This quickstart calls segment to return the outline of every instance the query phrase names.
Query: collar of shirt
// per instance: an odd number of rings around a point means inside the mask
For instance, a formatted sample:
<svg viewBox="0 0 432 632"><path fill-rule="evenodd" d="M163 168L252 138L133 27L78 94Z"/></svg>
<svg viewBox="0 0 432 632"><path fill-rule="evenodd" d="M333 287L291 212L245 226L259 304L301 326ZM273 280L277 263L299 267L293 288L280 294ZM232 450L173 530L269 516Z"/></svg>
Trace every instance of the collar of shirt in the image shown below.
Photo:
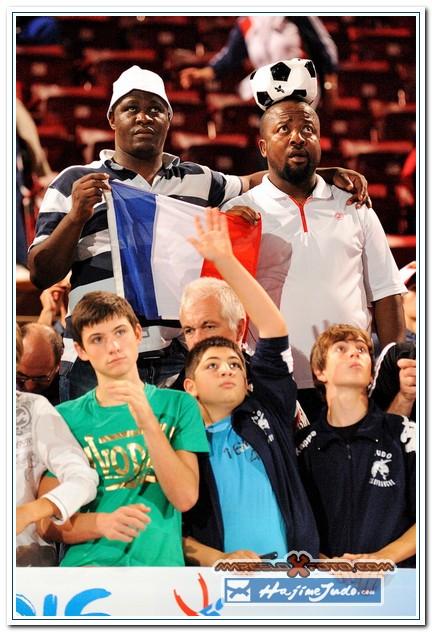
<svg viewBox="0 0 432 632"><path fill-rule="evenodd" d="M229 427L231 426L232 420L231 415L228 416L210 425L206 426L206 432L209 434L213 434L224 431Z"/></svg>
<svg viewBox="0 0 432 632"><path fill-rule="evenodd" d="M100 160L105 164L112 170L117 171L126 170L126 168L119 164L114 161L113 158L115 151L110 149L105 149L100 152ZM167 170L176 165L180 164L180 158L170 153L164 152L162 156L162 167L160 171Z"/></svg>
<svg viewBox="0 0 432 632"><path fill-rule="evenodd" d="M363 419L356 433L354 440L361 438L365 438L378 443L382 436L383 432L383 424L382 424L384 413L371 402L369 405L368 411ZM318 422L319 431L315 443L318 449L325 448L333 441L342 441L340 436L326 421L327 409Z"/></svg>
<svg viewBox="0 0 432 632"><path fill-rule="evenodd" d="M310 198L316 199L329 200L334 197L332 191L331 185L327 184L322 177L316 174L317 181ZM262 186L268 196L273 199L278 201L290 199L290 196L278 188L269 180L269 176L265 175L262 181Z"/></svg>

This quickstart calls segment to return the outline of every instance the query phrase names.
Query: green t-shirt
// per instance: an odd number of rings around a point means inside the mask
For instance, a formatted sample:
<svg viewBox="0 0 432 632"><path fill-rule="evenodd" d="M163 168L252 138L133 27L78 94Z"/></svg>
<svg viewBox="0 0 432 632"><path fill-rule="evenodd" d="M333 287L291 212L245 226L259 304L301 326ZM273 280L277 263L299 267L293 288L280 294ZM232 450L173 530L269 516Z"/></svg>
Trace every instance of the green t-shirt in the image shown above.
<svg viewBox="0 0 432 632"><path fill-rule="evenodd" d="M138 503L143 503L151 508L151 522L131 543L127 543L101 538L70 546L60 566L184 566L181 537L181 515L168 500L156 479L143 434L138 428L126 404L112 407L100 407L95 396L95 389L80 398L62 403L57 408L68 424L73 434L83 448L92 465L98 472L100 479L96 498L83 510L91 512L111 512L123 505ZM145 393L152 409L174 449L195 452L208 452L208 444L202 420L197 403L193 397L183 392L159 388L146 384Z"/></svg>

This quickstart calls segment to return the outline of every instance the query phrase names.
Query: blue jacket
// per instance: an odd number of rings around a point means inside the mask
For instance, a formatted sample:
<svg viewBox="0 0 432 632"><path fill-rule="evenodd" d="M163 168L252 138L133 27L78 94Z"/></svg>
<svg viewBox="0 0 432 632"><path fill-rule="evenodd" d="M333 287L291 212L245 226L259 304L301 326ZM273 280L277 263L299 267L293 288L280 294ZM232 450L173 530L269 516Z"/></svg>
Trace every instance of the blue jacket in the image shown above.
<svg viewBox="0 0 432 632"><path fill-rule="evenodd" d="M359 424L357 431L348 443L327 422L324 414L320 420L295 434L301 474L314 511L320 537L320 551L330 557L351 553L369 553L377 551L402 535L416 520L416 501L415 474L416 462L415 439L415 423L403 417L382 412L374 403L370 403L368 413ZM415 566L415 557L403 562L399 566Z"/></svg>
<svg viewBox="0 0 432 632"><path fill-rule="evenodd" d="M293 435L293 424L286 421L294 419L296 404L296 386L282 353L290 355L287 337L270 339L260 339L251 361L250 372L253 391L232 413L232 424L235 431L252 446L262 460L283 516L290 550L305 550L313 557L318 554L318 534L313 514L299 475ZM184 535L190 535L203 544L224 551L224 529L216 484L208 455L198 454L200 473L200 486L198 503L184 517ZM263 529L266 524L263 516Z"/></svg>

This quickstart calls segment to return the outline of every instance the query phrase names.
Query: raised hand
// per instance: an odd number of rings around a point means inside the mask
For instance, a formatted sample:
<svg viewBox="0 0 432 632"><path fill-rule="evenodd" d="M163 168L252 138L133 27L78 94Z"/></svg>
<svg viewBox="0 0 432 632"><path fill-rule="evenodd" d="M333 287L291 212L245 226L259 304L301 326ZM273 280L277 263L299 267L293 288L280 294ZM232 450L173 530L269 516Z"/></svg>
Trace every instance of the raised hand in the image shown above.
<svg viewBox="0 0 432 632"><path fill-rule="evenodd" d="M197 236L188 238L188 240L204 258L215 263L219 260L222 260L233 255L232 247L228 230L227 217L216 208L210 208L205 210L205 219L204 226L200 217L196 216L194 220Z"/></svg>
<svg viewBox="0 0 432 632"><path fill-rule="evenodd" d="M413 402L416 398L416 359L403 358L398 360L397 364L400 370L399 372L400 390L401 395L407 400Z"/></svg>
<svg viewBox="0 0 432 632"><path fill-rule="evenodd" d="M154 425L158 423L150 406L146 397L142 383L137 384L126 380L118 380L104 386L104 390L111 399L119 404L127 404L132 415L138 427L145 430L149 424Z"/></svg>

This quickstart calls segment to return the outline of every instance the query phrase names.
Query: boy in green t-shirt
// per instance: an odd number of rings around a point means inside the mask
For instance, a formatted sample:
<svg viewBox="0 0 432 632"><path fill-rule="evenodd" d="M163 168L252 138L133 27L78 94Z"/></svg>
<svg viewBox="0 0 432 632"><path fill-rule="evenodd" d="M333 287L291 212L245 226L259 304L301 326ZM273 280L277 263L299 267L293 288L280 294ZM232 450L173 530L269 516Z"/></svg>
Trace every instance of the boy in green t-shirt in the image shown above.
<svg viewBox="0 0 432 632"><path fill-rule="evenodd" d="M80 358L90 362L97 375L97 387L80 398L62 403L57 408L100 476L97 498L86 507L86 512L75 514L67 524L61 527L43 524L40 531L43 537L59 540L69 545L61 566L175 566L184 564L181 542L181 512L190 509L197 500L199 479L196 452L208 452L208 446L198 406L193 397L183 392L159 389L140 380L136 363L142 331L134 312L126 300L109 292L93 292L84 296L75 307L72 317L76 350ZM56 479L45 477L41 489L41 494L56 484Z"/></svg>

